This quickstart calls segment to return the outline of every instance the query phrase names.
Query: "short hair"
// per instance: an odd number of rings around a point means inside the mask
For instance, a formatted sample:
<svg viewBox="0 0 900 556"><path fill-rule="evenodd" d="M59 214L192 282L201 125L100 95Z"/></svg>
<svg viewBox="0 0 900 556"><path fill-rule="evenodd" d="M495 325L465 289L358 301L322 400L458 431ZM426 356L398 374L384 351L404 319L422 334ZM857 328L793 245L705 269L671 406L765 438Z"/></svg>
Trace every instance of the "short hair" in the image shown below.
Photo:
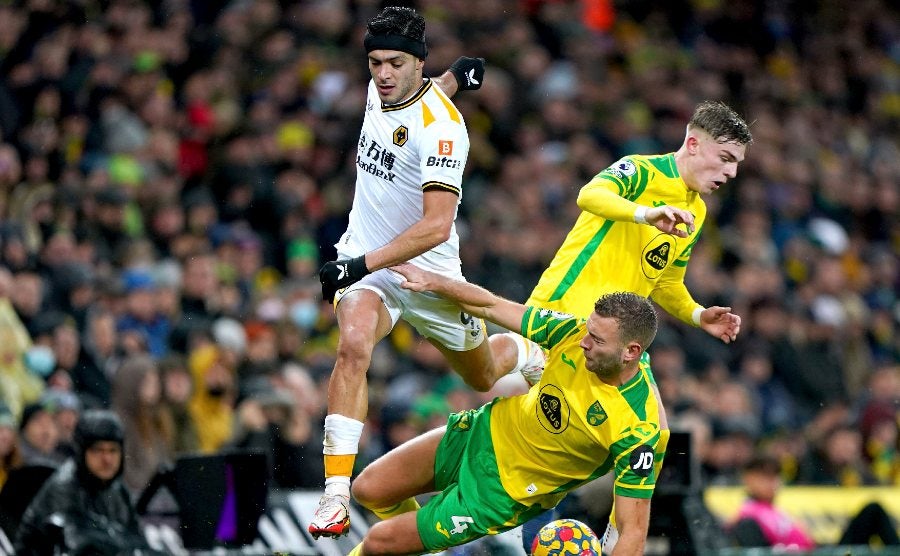
<svg viewBox="0 0 900 556"><path fill-rule="evenodd" d="M747 145L751 144L753 140L748 125L739 114L723 102L706 100L700 103L696 108L688 124L688 128L698 128L706 132L717 141Z"/></svg>
<svg viewBox="0 0 900 556"><path fill-rule="evenodd" d="M367 23L367 31L372 35L399 35L415 41L425 41L425 19L413 8L397 6L387 6Z"/></svg>
<svg viewBox="0 0 900 556"><path fill-rule="evenodd" d="M642 296L629 292L615 292L602 295L595 303L594 310L601 317L614 319L618 322L620 338L625 342L637 341L645 351L656 336L658 325L656 312L648 299Z"/></svg>

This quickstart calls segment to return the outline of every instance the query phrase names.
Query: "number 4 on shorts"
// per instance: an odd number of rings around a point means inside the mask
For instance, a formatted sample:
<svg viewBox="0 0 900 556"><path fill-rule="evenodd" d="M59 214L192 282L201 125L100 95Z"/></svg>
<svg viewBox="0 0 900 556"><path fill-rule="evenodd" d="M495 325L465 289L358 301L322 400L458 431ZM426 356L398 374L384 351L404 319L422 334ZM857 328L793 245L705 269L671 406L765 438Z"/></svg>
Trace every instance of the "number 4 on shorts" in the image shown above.
<svg viewBox="0 0 900 556"><path fill-rule="evenodd" d="M471 517L465 516L457 516L453 515L452 518L454 528L450 530L450 534L460 534L464 532L468 527L468 523L474 523L474 521Z"/></svg>

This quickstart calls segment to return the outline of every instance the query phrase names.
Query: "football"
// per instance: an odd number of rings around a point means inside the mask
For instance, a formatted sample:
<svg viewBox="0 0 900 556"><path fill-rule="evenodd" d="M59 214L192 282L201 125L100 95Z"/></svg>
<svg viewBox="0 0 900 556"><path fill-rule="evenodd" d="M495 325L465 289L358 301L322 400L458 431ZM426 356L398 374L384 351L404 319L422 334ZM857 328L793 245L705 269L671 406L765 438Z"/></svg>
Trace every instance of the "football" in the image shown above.
<svg viewBox="0 0 900 556"><path fill-rule="evenodd" d="M531 549L532 556L601 556L601 544L600 540L590 527L580 521L572 519L558 519L543 526L535 537Z"/></svg>

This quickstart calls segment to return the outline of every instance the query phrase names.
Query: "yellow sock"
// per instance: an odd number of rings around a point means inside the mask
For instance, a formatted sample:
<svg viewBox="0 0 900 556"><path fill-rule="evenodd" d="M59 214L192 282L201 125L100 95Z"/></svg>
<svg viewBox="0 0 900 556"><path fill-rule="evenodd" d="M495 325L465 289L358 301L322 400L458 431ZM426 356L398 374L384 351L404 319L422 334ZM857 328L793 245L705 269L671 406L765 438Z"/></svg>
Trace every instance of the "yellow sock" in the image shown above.
<svg viewBox="0 0 900 556"><path fill-rule="evenodd" d="M348 477L352 476L353 467L355 463L356 454L333 455L325 454L324 457L325 478L336 476Z"/></svg>
<svg viewBox="0 0 900 556"><path fill-rule="evenodd" d="M416 500L411 497L389 508L381 509L370 509L379 519L384 520L405 513L418 510L420 506Z"/></svg>
<svg viewBox="0 0 900 556"><path fill-rule="evenodd" d="M348 553L348 556L363 556L362 547L362 542L355 547Z"/></svg>

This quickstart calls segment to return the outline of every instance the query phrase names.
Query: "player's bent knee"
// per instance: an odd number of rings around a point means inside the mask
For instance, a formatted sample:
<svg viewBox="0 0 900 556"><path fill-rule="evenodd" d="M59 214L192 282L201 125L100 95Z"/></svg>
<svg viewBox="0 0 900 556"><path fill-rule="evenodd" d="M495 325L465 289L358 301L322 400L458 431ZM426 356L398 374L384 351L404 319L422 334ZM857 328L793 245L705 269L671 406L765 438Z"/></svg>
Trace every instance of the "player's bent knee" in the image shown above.
<svg viewBox="0 0 900 556"><path fill-rule="evenodd" d="M377 486L374 481L370 481L364 470L353 482L351 486L351 493L354 499L361 505L366 508L370 509L379 507L379 502L377 498Z"/></svg>
<svg viewBox="0 0 900 556"><path fill-rule="evenodd" d="M336 358L341 361L348 362L360 362L368 365L374 345L371 339L362 334L355 333L349 333L346 338L342 336L336 351Z"/></svg>
<svg viewBox="0 0 900 556"><path fill-rule="evenodd" d="M363 550L366 555L380 555L397 554L399 553L395 544L395 535L391 533L391 529L384 521L373 525L369 530L363 542Z"/></svg>

